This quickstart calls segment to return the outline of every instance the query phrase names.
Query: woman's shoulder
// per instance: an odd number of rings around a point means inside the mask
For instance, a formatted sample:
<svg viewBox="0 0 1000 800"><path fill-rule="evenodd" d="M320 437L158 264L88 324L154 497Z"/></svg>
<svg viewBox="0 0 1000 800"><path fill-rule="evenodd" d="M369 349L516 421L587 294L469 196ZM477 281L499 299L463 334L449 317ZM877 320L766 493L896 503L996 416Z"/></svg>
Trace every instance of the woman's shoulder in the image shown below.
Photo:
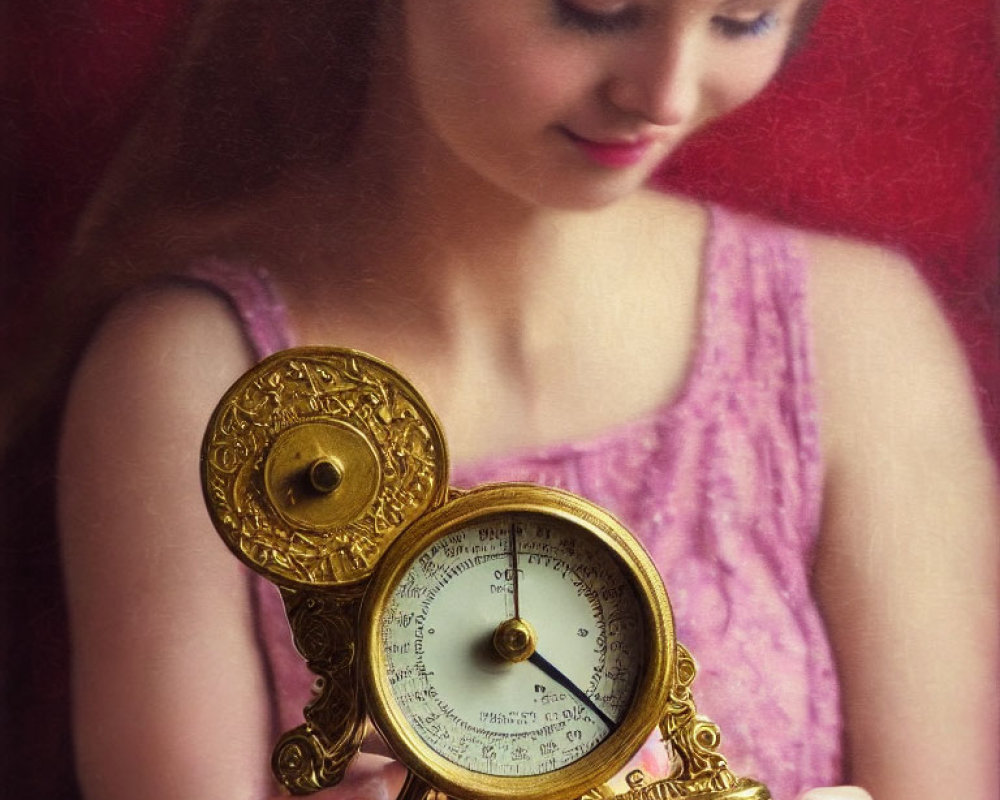
<svg viewBox="0 0 1000 800"><path fill-rule="evenodd" d="M238 321L225 297L205 284L182 276L178 280L159 279L129 292L113 305L102 321L90 348L120 349L126 352L175 345L172 350L196 356L208 349L215 350L245 351L246 347Z"/></svg>
<svg viewBox="0 0 1000 800"><path fill-rule="evenodd" d="M948 438L957 442L981 437L979 415L969 366L961 345L932 290L909 258L892 249L839 236L803 231L798 233L808 260L809 294L818 382L828 443L857 441L858 436L876 435L884 441L894 436L914 442Z"/></svg>
<svg viewBox="0 0 1000 800"><path fill-rule="evenodd" d="M250 357L239 328L223 300L196 288L172 286L134 292L107 315L79 365L64 414L58 468L59 524L74 645L75 712L89 733L81 741L81 779L89 786L121 786L131 772L105 760L107 752L121 753L136 725L160 732L166 759L190 764L213 741L225 740L241 764L265 763L267 705L245 572L219 540L206 513L197 471L202 440L210 415L225 391L249 364ZM263 777L251 768L225 778L243 796L263 796ZM204 725L184 724L185 714L164 714L163 703L149 702L149 697L176 698L175 706L203 716Z"/></svg>
<svg viewBox="0 0 1000 800"><path fill-rule="evenodd" d="M873 374L888 377L902 371L911 382L921 376L913 372L917 364L902 365L899 359L914 357L931 370L964 363L956 338L935 295L910 259L893 249L840 236L805 231L799 233L808 261L811 306L817 343L822 355L842 361L848 359L860 370L866 365L874 367Z"/></svg>
<svg viewBox="0 0 1000 800"><path fill-rule="evenodd" d="M116 408L132 417L142 416L146 421L201 415L252 362L252 357L239 322L225 299L209 290L193 285L162 283L130 293L112 308L96 330L82 357L71 389L69 413L104 416Z"/></svg>

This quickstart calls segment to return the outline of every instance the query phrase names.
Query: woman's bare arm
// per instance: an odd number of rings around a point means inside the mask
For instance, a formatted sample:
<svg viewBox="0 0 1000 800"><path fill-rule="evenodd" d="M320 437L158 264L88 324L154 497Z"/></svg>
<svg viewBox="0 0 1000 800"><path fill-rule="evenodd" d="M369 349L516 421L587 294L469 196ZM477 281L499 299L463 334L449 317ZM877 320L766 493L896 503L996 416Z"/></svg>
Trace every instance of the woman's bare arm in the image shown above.
<svg viewBox="0 0 1000 800"><path fill-rule="evenodd" d="M943 796L987 800L998 797L997 580L998 542L996 473L987 448L964 357L926 288L903 259L871 248L823 240L814 243L817 266L812 280L827 469L826 514L817 558L815 583L836 653L843 687L850 778L880 800Z"/></svg>
<svg viewBox="0 0 1000 800"><path fill-rule="evenodd" d="M67 411L59 470L59 506L72 633L76 748L80 778L86 796L95 800L258 798L272 789L266 773L271 741L267 685L254 635L247 575L210 526L202 500L198 464L200 442L210 413L226 388L251 362L239 329L223 301L192 289L171 289L132 299L113 314L89 349L74 382Z"/></svg>

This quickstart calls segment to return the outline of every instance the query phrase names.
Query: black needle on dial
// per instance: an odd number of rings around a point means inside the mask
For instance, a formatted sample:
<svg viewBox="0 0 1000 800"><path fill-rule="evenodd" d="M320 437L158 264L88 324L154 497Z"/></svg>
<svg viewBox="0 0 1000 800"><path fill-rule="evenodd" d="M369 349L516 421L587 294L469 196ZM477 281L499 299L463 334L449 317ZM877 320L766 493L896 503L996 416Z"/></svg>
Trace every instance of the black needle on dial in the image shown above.
<svg viewBox="0 0 1000 800"><path fill-rule="evenodd" d="M618 726L577 686L557 668L534 649L535 645L533 632L529 638L530 643L527 647L517 648L519 661L529 652L527 660L568 691L588 709L592 712L612 731ZM517 539L518 525L512 522L510 530L510 544L512 571L512 582L514 613L513 619L520 621L519 592L518 545ZM502 625L500 630L513 625L511 620Z"/></svg>
<svg viewBox="0 0 1000 800"><path fill-rule="evenodd" d="M526 660L535 665L551 678L567 690L578 700L591 711L612 731L617 727L615 723L577 686L565 675L536 651Z"/></svg>

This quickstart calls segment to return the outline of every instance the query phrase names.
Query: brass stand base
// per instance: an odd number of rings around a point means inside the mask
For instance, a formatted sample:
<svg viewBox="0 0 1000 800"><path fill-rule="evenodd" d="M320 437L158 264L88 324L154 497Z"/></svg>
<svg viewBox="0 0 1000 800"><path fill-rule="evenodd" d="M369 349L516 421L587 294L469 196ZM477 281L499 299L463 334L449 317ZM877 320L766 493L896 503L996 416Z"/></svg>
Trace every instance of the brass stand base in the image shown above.
<svg viewBox="0 0 1000 800"><path fill-rule="evenodd" d="M736 779L732 786L721 789L706 788L697 782L681 782L669 779L660 779L647 784L645 775L638 771L629 775L630 789L625 792L611 795L603 800L671 800L682 798L693 800L771 800L770 792L764 785L750 779Z"/></svg>

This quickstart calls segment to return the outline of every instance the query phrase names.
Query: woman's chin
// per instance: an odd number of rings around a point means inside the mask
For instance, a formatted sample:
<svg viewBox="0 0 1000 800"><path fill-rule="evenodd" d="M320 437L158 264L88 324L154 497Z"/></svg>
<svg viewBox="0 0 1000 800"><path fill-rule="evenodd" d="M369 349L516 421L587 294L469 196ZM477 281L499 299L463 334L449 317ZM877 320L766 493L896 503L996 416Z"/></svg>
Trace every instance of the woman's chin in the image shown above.
<svg viewBox="0 0 1000 800"><path fill-rule="evenodd" d="M538 192L536 202L538 206L564 211L595 211L609 207L632 197L646 188L650 176L644 173L626 176L619 176L615 179L578 181L566 186L547 186L544 191Z"/></svg>

